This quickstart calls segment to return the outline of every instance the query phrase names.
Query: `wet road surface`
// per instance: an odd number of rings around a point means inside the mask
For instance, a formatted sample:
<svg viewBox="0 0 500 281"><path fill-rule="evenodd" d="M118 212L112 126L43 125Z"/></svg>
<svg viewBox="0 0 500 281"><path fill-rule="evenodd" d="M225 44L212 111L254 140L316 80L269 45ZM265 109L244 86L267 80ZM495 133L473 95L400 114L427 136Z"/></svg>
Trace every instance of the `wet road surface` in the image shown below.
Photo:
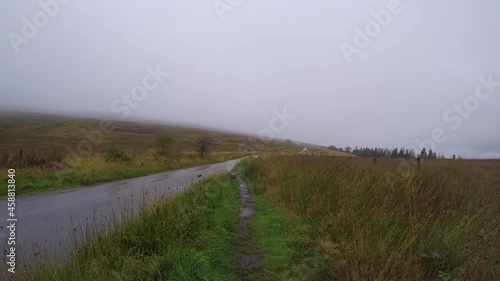
<svg viewBox="0 0 500 281"><path fill-rule="evenodd" d="M38 257L54 259L59 258L63 259L75 243L79 243L92 237L92 232L99 232L109 228L115 222L122 222L122 214L129 214L147 206L147 202L170 196L187 188L202 179L217 173L230 171L240 159L220 163L191 168L159 174L85 187L43 193L41 194L16 198L16 260ZM3 259L6 255L8 237L10 232L7 228L8 223L7 199L0 199L0 249Z"/></svg>

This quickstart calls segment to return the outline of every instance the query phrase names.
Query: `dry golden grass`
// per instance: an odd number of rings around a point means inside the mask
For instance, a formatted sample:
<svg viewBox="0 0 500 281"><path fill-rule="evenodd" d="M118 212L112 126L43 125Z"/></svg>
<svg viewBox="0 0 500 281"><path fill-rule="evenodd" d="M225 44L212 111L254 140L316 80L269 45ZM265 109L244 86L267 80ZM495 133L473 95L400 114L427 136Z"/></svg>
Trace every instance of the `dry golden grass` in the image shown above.
<svg viewBox="0 0 500 281"><path fill-rule="evenodd" d="M428 160L423 163L420 171L416 168L401 166L399 160L379 159L374 163L373 159L294 156L267 156L250 165L249 170L256 178L262 191L271 202L284 208L290 215L299 217L304 223L310 226L310 233L304 237L306 244L313 245L317 258L323 261L315 270L314 280L500 280L500 161L464 161Z"/></svg>

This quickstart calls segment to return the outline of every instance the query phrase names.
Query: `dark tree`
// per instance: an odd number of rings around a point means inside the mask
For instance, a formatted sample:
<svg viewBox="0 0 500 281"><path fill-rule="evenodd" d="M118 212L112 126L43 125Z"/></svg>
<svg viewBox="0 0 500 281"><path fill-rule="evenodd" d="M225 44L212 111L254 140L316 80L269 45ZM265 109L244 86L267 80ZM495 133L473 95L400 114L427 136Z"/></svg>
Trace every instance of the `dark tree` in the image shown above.
<svg viewBox="0 0 500 281"><path fill-rule="evenodd" d="M405 149L404 148L400 148L398 155L399 158L405 157Z"/></svg>
<svg viewBox="0 0 500 281"><path fill-rule="evenodd" d="M427 158L428 154L427 156L427 152L426 148L423 148L420 154L420 158L424 158L423 159Z"/></svg>
<svg viewBox="0 0 500 281"><path fill-rule="evenodd" d="M428 158L431 159L435 159L435 157L434 153L432 149L430 149L428 153Z"/></svg>
<svg viewBox="0 0 500 281"><path fill-rule="evenodd" d="M209 138L205 136L203 137L199 137L196 143L197 150L200 157L204 157L205 155L205 154L209 153L210 138Z"/></svg>
<svg viewBox="0 0 500 281"><path fill-rule="evenodd" d="M396 148L394 148L391 153L391 157L393 158L397 158L398 156L398 149Z"/></svg>

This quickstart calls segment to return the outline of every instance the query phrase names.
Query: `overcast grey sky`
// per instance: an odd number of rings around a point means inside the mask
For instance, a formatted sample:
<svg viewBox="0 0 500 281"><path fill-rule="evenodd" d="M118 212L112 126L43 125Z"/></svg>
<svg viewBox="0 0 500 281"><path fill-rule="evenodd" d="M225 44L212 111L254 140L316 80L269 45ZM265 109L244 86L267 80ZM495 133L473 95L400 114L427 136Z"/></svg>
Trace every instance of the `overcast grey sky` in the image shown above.
<svg viewBox="0 0 500 281"><path fill-rule="evenodd" d="M124 119L145 118L201 125L253 134L261 134L266 127L278 138L335 146L402 146L418 150L420 145L435 146L437 151L450 155L454 153L470 157L500 157L500 84L500 23L500 1L494 0L399 0L362 1L286 0L263 1L253 0L193 0L133 1L52 0L30 1L0 1L0 84L0 108L76 113L90 112ZM275 112L285 108L289 117L283 125ZM136 99L126 101L134 90ZM434 135L434 140L422 143Z"/></svg>

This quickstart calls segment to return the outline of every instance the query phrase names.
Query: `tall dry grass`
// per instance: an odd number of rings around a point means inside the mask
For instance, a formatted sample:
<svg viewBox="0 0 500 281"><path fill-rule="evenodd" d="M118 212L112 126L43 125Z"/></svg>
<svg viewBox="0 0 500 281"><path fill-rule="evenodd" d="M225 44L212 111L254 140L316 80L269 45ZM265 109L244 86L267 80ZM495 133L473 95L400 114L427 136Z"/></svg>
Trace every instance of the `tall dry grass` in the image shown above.
<svg viewBox="0 0 500 281"><path fill-rule="evenodd" d="M379 159L374 163L373 159L291 156L261 158L249 166L248 173L255 175L261 189L270 201L281 206L289 213L299 217L312 229L304 239L315 246L316 254L322 261L316 279L324 280L500 280L500 161L463 161L429 160L424 163L420 171L412 167L399 168L399 161Z"/></svg>

